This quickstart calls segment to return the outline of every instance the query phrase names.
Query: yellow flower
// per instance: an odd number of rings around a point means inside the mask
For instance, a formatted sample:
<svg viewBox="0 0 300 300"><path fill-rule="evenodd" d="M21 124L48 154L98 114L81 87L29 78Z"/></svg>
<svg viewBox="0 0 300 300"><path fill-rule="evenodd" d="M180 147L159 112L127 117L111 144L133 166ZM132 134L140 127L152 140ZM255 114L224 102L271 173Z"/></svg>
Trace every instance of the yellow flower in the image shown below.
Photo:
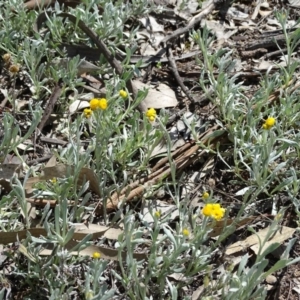
<svg viewBox="0 0 300 300"><path fill-rule="evenodd" d="M269 130L270 129L274 126L276 122L275 118L271 117L268 117L267 120L266 119L263 125L262 124L263 129Z"/></svg>
<svg viewBox="0 0 300 300"><path fill-rule="evenodd" d="M156 115L156 110L153 108L149 108L146 113L146 116L151 122L155 120L157 113Z"/></svg>
<svg viewBox="0 0 300 300"><path fill-rule="evenodd" d="M88 108L85 108L83 112L85 117L88 118L90 118L92 114L92 109Z"/></svg>
<svg viewBox="0 0 300 300"><path fill-rule="evenodd" d="M101 98L98 102L98 107L103 110L106 110L107 108L107 100L105 98Z"/></svg>
<svg viewBox="0 0 300 300"><path fill-rule="evenodd" d="M51 181L53 184L57 183L57 179L58 178L54 177L51 179Z"/></svg>
<svg viewBox="0 0 300 300"><path fill-rule="evenodd" d="M182 231L182 233L185 237L189 236L190 233L188 229L186 228L185 227Z"/></svg>
<svg viewBox="0 0 300 300"><path fill-rule="evenodd" d="M225 209L221 208L219 209L217 209L213 210L211 217L217 220L221 220L223 217L225 213Z"/></svg>
<svg viewBox="0 0 300 300"><path fill-rule="evenodd" d="M8 53L7 53L2 56L3 60L7 63L10 61L11 57L12 56Z"/></svg>
<svg viewBox="0 0 300 300"><path fill-rule="evenodd" d="M14 74L18 73L19 71L19 66L17 65L11 65L9 69L10 72Z"/></svg>
<svg viewBox="0 0 300 300"><path fill-rule="evenodd" d="M211 216L213 207L213 204L206 204L202 210L202 213L203 215L208 217Z"/></svg>
<svg viewBox="0 0 300 300"><path fill-rule="evenodd" d="M161 214L161 211L157 210L159 211L155 211L154 215L156 218L160 218Z"/></svg>
<svg viewBox="0 0 300 300"><path fill-rule="evenodd" d="M128 95L126 91L124 90L120 90L119 93L120 96L125 99L125 97L126 99Z"/></svg>
<svg viewBox="0 0 300 300"><path fill-rule="evenodd" d="M99 106L99 99L95 98L94 97L91 101L90 99L90 109L92 110L96 110Z"/></svg>
<svg viewBox="0 0 300 300"><path fill-rule="evenodd" d="M101 256L102 255L98 252L94 252L92 256L94 259L99 259Z"/></svg>
<svg viewBox="0 0 300 300"><path fill-rule="evenodd" d="M205 192L202 194L202 198L205 199L205 200L209 198L209 193L207 192Z"/></svg>
<svg viewBox="0 0 300 300"><path fill-rule="evenodd" d="M208 203L210 204L206 204L202 210L202 213L204 216L213 218L217 220L219 220L223 218L225 213L225 209L220 206L220 204L214 204Z"/></svg>

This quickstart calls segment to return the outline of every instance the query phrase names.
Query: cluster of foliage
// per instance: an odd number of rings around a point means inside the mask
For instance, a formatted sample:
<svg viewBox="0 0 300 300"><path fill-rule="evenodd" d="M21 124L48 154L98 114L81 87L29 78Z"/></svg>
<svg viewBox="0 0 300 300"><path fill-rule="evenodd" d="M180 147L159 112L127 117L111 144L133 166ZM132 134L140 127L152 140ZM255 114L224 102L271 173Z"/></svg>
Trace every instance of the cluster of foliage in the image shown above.
<svg viewBox="0 0 300 300"><path fill-rule="evenodd" d="M82 168L89 167L95 172L103 201L109 198L113 191L120 191L136 178L149 172L151 152L166 134L167 113L150 108L144 115L136 109L148 91L140 91L136 99L131 99L125 82L139 71L139 64L134 66L129 63L132 52L128 46L134 45L138 25L128 35L124 34L125 24L130 18L146 15L157 8L145 0L134 0L130 2L105 0L85 0L75 8L67 8L71 13L95 31L111 50L126 45L127 57L123 63L124 74L105 77L111 66L101 57L99 75L105 78L106 97L90 99L90 107L70 118L62 118L56 129L69 143L55 152L56 160L73 168L68 177L40 183L33 188L34 197L55 199L58 204L54 209L48 205L37 211L40 226L46 230L47 236L36 238L29 234L20 243L20 249L5 248L9 271L2 263L0 274L0 299L8 298L12 289L28 291L27 299L71 299L118 299L121 290L127 299L191 299L182 295L182 288L191 284L196 276L203 282L202 299L265 299L266 291L261 284L268 275L294 262L288 256L295 239L291 240L281 258L274 266L268 267L267 255L280 245L272 244L250 264L248 255L243 256L238 266L229 265L217 279L213 279L214 255L221 244L234 230L233 224L224 227L217 238L209 241L209 235L218 220L228 220L230 207L222 206L221 199L214 196L212 191L203 190L204 207L195 211L181 195L178 175L168 150L167 154L172 172L171 178L154 186L143 196L153 201L155 189L159 187L167 192L179 212L175 226L170 213L165 215L148 201L153 220L151 224L145 221L142 214L123 203L113 215L104 212L103 221L106 226L119 226L124 230L115 243L110 245L118 250L118 260L114 262L104 259L97 250L90 257L73 254L96 242L85 239L72 248L67 247L74 234L73 226L89 215L89 223L96 222L93 212L96 204L89 189L89 183L82 185L77 184ZM250 99L245 95L244 86L228 75L235 66L229 51L222 49L215 51L208 50L213 39L206 30L191 33L191 37L203 52L203 60L198 61L202 71L198 84L210 96L209 88L215 91L210 100L217 106L219 132L226 131L232 144L229 149L218 147L214 149L206 148L209 153L214 154L233 172L236 182L245 186L239 210L235 216L237 221L250 215L249 208L263 192L271 199L280 193L285 193L289 198L299 219L299 169L296 163L299 153L300 106L297 94L281 88L290 84L295 69L299 67L299 61L292 61L291 56L297 44L299 32L289 36L286 27L286 12L276 15L286 37L288 52L285 57L287 64L262 77L259 89ZM0 232L19 231L34 226L26 204L25 185L28 177L41 171L27 166L17 147L32 136L42 116L43 106L41 99L47 99L54 85L62 81L63 91L56 113L64 114L71 104L68 95L71 90L77 97L83 82L77 75L78 57L71 59L67 67L53 63L53 49L64 55L53 41L83 42L92 47L90 40L54 14L48 21L48 34L40 35L32 29L39 11L25 11L22 0L14 0L0 3L0 46L4 66L12 86L5 92L12 109L3 115L2 125L1 158L13 152L20 160L27 173L24 179L11 178L12 190L0 198ZM27 127L25 133L15 121L18 111L18 98L15 92L20 77L30 88L31 96L28 100ZM278 104L267 106L269 95L276 89L282 89ZM279 211L270 228L270 233L260 246L278 229L283 212ZM147 251L147 260L137 261L133 254L140 249ZM167 277L175 273L181 274L186 280L176 282ZM39 253L52 244L51 255L43 256ZM82 138L89 140L88 147L82 148ZM57 15L63 10L57 3L54 9ZM111 243L102 237L96 245ZM195 142L204 147L195 133ZM217 77L214 72L216 65L220 69ZM228 164L228 156L232 157L233 165ZM250 175L245 179L244 170ZM102 6L101 15L97 7ZM75 205L68 205L71 199Z"/></svg>

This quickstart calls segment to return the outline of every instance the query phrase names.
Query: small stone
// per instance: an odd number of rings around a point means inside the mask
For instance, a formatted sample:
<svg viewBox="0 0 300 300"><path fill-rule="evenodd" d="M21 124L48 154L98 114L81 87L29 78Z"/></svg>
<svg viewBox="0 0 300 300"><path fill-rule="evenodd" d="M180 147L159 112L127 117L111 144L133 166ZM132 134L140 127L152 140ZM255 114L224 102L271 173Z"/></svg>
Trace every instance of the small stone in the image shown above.
<svg viewBox="0 0 300 300"><path fill-rule="evenodd" d="M214 188L216 184L215 179L211 178L209 178L207 182L210 187L213 188Z"/></svg>
<svg viewBox="0 0 300 300"><path fill-rule="evenodd" d="M185 123L181 120L178 120L177 125L177 130L180 132L185 132L186 131L186 127Z"/></svg>
<svg viewBox="0 0 300 300"><path fill-rule="evenodd" d="M160 188L156 193L156 197L159 199L163 199L165 196L165 190L162 188Z"/></svg>
<svg viewBox="0 0 300 300"><path fill-rule="evenodd" d="M266 282L269 284L275 284L277 282L277 278L273 275L268 275L266 278Z"/></svg>

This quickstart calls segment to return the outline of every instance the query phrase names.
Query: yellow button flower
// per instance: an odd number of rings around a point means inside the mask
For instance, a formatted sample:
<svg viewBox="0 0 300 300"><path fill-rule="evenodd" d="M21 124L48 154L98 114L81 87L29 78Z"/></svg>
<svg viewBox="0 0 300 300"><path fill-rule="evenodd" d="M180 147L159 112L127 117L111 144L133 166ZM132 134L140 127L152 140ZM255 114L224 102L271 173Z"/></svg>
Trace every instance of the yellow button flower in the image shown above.
<svg viewBox="0 0 300 300"><path fill-rule="evenodd" d="M213 211L211 215L211 217L217 220L221 220L223 217L225 213L225 209L223 208L219 208L221 209L217 209L213 210Z"/></svg>
<svg viewBox="0 0 300 300"><path fill-rule="evenodd" d="M90 118L92 114L92 109L88 108L85 108L83 112L85 117L88 118Z"/></svg>
<svg viewBox="0 0 300 300"><path fill-rule="evenodd" d="M155 211L154 215L156 218L160 218L161 214L161 211Z"/></svg>
<svg viewBox="0 0 300 300"><path fill-rule="evenodd" d="M96 110L99 106L99 99L95 98L94 97L91 101L90 99L90 109L92 110Z"/></svg>
<svg viewBox="0 0 300 300"><path fill-rule="evenodd" d="M185 237L189 236L190 233L188 229L186 228L185 227L182 231L182 233Z"/></svg>
<svg viewBox="0 0 300 300"><path fill-rule="evenodd" d="M127 98L128 95L126 91L125 90L121 90L120 89L119 94L123 99Z"/></svg>
<svg viewBox="0 0 300 300"><path fill-rule="evenodd" d="M155 120L157 114L155 109L153 108L149 108L146 113L146 116L151 122Z"/></svg>
<svg viewBox="0 0 300 300"><path fill-rule="evenodd" d="M267 120L266 119L263 125L262 124L263 129L269 130L270 129L274 126L276 122L275 118L271 117L268 117Z"/></svg>
<svg viewBox="0 0 300 300"><path fill-rule="evenodd" d="M99 259L101 256L102 255L98 252L94 252L92 256L94 259Z"/></svg>
<svg viewBox="0 0 300 300"><path fill-rule="evenodd" d="M216 204L215 202L214 204L208 203L210 204L206 204L202 210L202 213L204 216L213 218L217 220L219 220L223 218L226 210L223 208L222 208L220 204Z"/></svg>
<svg viewBox="0 0 300 300"><path fill-rule="evenodd" d="M202 213L203 215L208 217L211 216L212 212L213 206L212 204L206 204L202 210Z"/></svg>
<svg viewBox="0 0 300 300"><path fill-rule="evenodd" d="M101 98L98 102L98 107L103 110L106 110L107 108L107 100L105 98Z"/></svg>
<svg viewBox="0 0 300 300"><path fill-rule="evenodd" d="M209 198L209 193L207 192L205 192L202 194L202 198L205 199L205 200Z"/></svg>

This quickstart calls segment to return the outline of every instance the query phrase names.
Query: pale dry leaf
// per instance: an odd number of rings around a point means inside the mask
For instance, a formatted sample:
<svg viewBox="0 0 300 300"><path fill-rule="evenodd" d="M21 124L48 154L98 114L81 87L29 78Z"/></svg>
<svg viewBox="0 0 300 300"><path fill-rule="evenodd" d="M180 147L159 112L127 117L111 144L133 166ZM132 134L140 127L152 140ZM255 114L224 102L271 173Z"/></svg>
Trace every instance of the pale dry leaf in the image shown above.
<svg viewBox="0 0 300 300"><path fill-rule="evenodd" d="M250 188L251 190L251 186L247 186L249 187L245 187L239 190L235 193L235 196L243 196Z"/></svg>
<svg viewBox="0 0 300 300"><path fill-rule="evenodd" d="M178 127L174 126L170 129L169 134L171 142L171 151L173 151L182 146L186 143L185 141L179 133L177 128ZM160 142L155 146L151 153L150 157L152 158L158 155L163 153L167 153L168 149L168 141L164 138L162 138ZM152 145L149 145L149 149L151 149Z"/></svg>
<svg viewBox="0 0 300 300"><path fill-rule="evenodd" d="M207 234L211 237L215 237L219 235L224 231L224 227L227 226L231 225L233 222L235 226L235 228L238 228L247 224L250 224L257 217L249 217L239 220L238 223L235 219L231 219L216 221L212 224L214 224L212 231Z"/></svg>
<svg viewBox="0 0 300 300"><path fill-rule="evenodd" d="M45 166L46 167L54 167L56 164L56 157L53 155L49 160Z"/></svg>
<svg viewBox="0 0 300 300"><path fill-rule="evenodd" d="M225 252L226 255L231 255L238 252L247 250L247 248L251 248L257 255L260 245L259 247L259 242L258 235L261 241L263 241L266 237L270 229L269 227L268 227L246 238L245 240L236 242L228 247ZM282 227L282 231L278 232L274 235L270 241L266 242L264 247L263 250L270 245L276 242L281 242L288 238L294 233L295 229L283 226Z"/></svg>
<svg viewBox="0 0 300 300"><path fill-rule="evenodd" d="M29 253L27 249L23 244L19 244L18 251L28 258L28 259L34 263L37 263L37 261L35 257L30 253Z"/></svg>
<svg viewBox="0 0 300 300"><path fill-rule="evenodd" d="M25 190L30 190L34 184L41 181L48 180L55 178L61 178L65 177L69 174L73 174L74 172L74 168L75 167L62 164L58 164L50 167L45 167L43 171L44 174L38 177L33 177L28 179L25 185ZM89 185L90 189L94 192L99 196L100 196L100 191L98 183L98 179L94 171L88 168L82 168L79 175L78 182L79 184L83 184L84 182L89 181Z"/></svg>
<svg viewBox="0 0 300 300"><path fill-rule="evenodd" d="M124 231L118 228L111 228L109 227L96 224L88 224L88 227L84 224L80 223L81 224L74 224L76 233L87 234L93 234L93 237L96 238L102 236L104 236L109 239L113 240L117 240L120 234Z"/></svg>
<svg viewBox="0 0 300 300"><path fill-rule="evenodd" d="M73 173L74 166L68 166L63 164L59 164L53 167L49 167L44 169L44 175L41 177L45 180L48 180L56 177L58 178L65 177L69 174ZM100 195L100 191L96 174L90 169L88 168L82 168L79 175L79 184L83 184L85 180L86 181L89 181L91 190L97 194L99 197Z"/></svg>
<svg viewBox="0 0 300 300"><path fill-rule="evenodd" d="M13 154L7 154L5 157L4 161L3 162L4 165L7 164L15 165L18 166L22 164L22 161L19 157ZM24 160L23 161L26 161L28 157L28 155L23 155L20 157Z"/></svg>
<svg viewBox="0 0 300 300"><path fill-rule="evenodd" d="M71 115L78 111L83 109L86 108L90 107L90 105L88 101L76 100L69 106L69 111Z"/></svg>
<svg viewBox="0 0 300 300"><path fill-rule="evenodd" d="M270 10L266 11L267 10L259 10L259 14L263 17L266 17L272 13L274 11Z"/></svg>
<svg viewBox="0 0 300 300"><path fill-rule="evenodd" d="M139 19L139 20L148 31L152 33L153 32L164 32L164 26L160 24L158 24L154 17L150 16L145 17Z"/></svg>
<svg viewBox="0 0 300 300"><path fill-rule="evenodd" d="M216 158L215 157L208 159L205 163L203 167L202 169L201 167L201 171L198 177L198 179L201 179L208 176L208 175L213 173L212 171L215 166L216 161L215 163Z"/></svg>
<svg viewBox="0 0 300 300"><path fill-rule="evenodd" d="M27 209L27 213L30 219L34 219L32 220L36 219L36 207L30 203L28 202L26 203ZM21 213L25 219L25 214L24 216L22 209L21 212Z"/></svg>
<svg viewBox="0 0 300 300"><path fill-rule="evenodd" d="M145 221L149 223L149 224L153 224L154 220L150 212L150 209L153 213L156 211L160 211L162 217L166 216L166 215L170 214L170 220L174 220L178 215L178 210L177 210L175 205L166 203L166 202L158 200L155 200L155 202L147 202L145 207L143 208L141 213L143 216L143 221Z"/></svg>
<svg viewBox="0 0 300 300"><path fill-rule="evenodd" d="M180 282L185 282L189 279L182 273L173 273L167 276L167 277Z"/></svg>
<svg viewBox="0 0 300 300"><path fill-rule="evenodd" d="M274 63L272 63L268 61L262 60L259 65L257 69L260 70L267 70L272 67L273 68L277 68Z"/></svg>
<svg viewBox="0 0 300 300"><path fill-rule="evenodd" d="M261 250L260 250L260 246L258 242L252 246L250 248L253 250L256 255L260 252L261 253L266 250L269 246L275 243L279 243L280 244L286 240L292 237L296 229L284 226L281 226L278 231L272 236L271 240L267 241L263 246ZM260 230L259 235L262 241L262 238L260 234L261 231ZM264 231L262 235L264 236Z"/></svg>
<svg viewBox="0 0 300 300"><path fill-rule="evenodd" d="M173 107L177 106L178 102L176 98L175 93L170 87L164 84L160 84L156 87L155 88L136 80L134 80L134 83L137 88L141 90L146 89L148 89L148 93L146 97L143 101L145 107L150 108L156 108L156 109L169 107Z"/></svg>
<svg viewBox="0 0 300 300"><path fill-rule="evenodd" d="M94 98L94 93L90 92L92 93L86 93L78 95L79 94L71 95L67 98L69 99L71 103L72 102L76 100L89 101L93 98Z"/></svg>
<svg viewBox="0 0 300 300"><path fill-rule="evenodd" d="M158 51L147 42L144 43L142 43L140 47L140 51L141 55L148 56L155 55L157 52Z"/></svg>
<svg viewBox="0 0 300 300"><path fill-rule="evenodd" d="M77 67L77 75L80 75L84 73L91 73L98 72L102 69L97 66L83 59L81 59L76 67ZM57 58L53 60L52 60L51 64L54 65L58 65L63 68L65 69L69 69L70 59L68 58Z"/></svg>
<svg viewBox="0 0 300 300"><path fill-rule="evenodd" d="M232 35L234 35L237 31L237 29L233 30L227 30L225 26L221 22L212 20L213 21L207 20L202 20L201 25L201 27L207 26L206 27L216 36L217 40L217 45L219 49L223 43L224 44Z"/></svg>
<svg viewBox="0 0 300 300"><path fill-rule="evenodd" d="M200 297L205 288L204 285L202 285L196 289L192 294L192 296L191 300L197 300L201 299Z"/></svg>
<svg viewBox="0 0 300 300"><path fill-rule="evenodd" d="M151 34L145 29L141 29L143 30L139 30L136 34L137 41L138 39L141 43L142 41L140 40L149 40L151 38Z"/></svg>
<svg viewBox="0 0 300 300"><path fill-rule="evenodd" d="M92 257L95 252L96 252L100 253L101 257L100 258L102 259L118 261L118 250L105 247L91 245L79 251L73 251L72 254L73 255L88 256ZM49 245L47 249L43 249L40 253L40 255L47 256L49 256L53 254L53 250L50 248L53 248L53 245ZM145 253L133 253L133 258L139 261L147 259L147 254ZM70 250L78 245L78 243L74 241L70 241L66 246L66 249ZM126 253L124 250L121 254L124 259L126 259Z"/></svg>
<svg viewBox="0 0 300 300"><path fill-rule="evenodd" d="M27 106L29 101L27 100L19 100L18 99L17 104L16 110L19 111L21 111L21 109Z"/></svg>
<svg viewBox="0 0 300 300"><path fill-rule="evenodd" d="M17 147L19 149L23 151L30 151L34 150L32 141L29 139L28 139L24 141L23 142L18 144ZM18 135L17 134L16 140L21 140L21 137Z"/></svg>
<svg viewBox="0 0 300 300"><path fill-rule="evenodd" d="M299 8L300 6L300 0L288 0L289 5L294 7Z"/></svg>
<svg viewBox="0 0 300 300"><path fill-rule="evenodd" d="M122 233L122 229L113 228L109 228L105 226L102 226L94 224L89 224L89 228L83 224L75 224L75 231L72 239L79 241L83 239L90 234L92 235L91 239L97 239L103 236L107 237L109 239L116 239L119 234ZM47 236L47 231L43 228L29 228L31 229L17 231L13 232L0 232L0 243L5 245L6 244L13 243L21 240L26 238L29 232L33 237Z"/></svg>
<svg viewBox="0 0 300 300"><path fill-rule="evenodd" d="M229 17L229 19L238 20L248 20L249 18L249 14L247 13L245 13L239 10L235 7L231 6L233 7L230 7L227 11L227 17Z"/></svg>
<svg viewBox="0 0 300 300"><path fill-rule="evenodd" d="M259 3L256 5L251 17L251 20L255 20L257 17L259 13L260 7L260 3Z"/></svg>
<svg viewBox="0 0 300 300"><path fill-rule="evenodd" d="M24 230L13 232L0 232L0 243L4 245L11 243L15 243L16 242L26 238L28 233L28 232L33 236L38 237L42 235L43 236L47 236L47 232L45 229L41 228L31 228L33 229Z"/></svg>
<svg viewBox="0 0 300 300"><path fill-rule="evenodd" d="M184 0L177 0L177 2L176 6L174 10L175 14L186 20L186 21L193 16L196 12L199 6L199 1L195 0L190 0L187 2Z"/></svg>

